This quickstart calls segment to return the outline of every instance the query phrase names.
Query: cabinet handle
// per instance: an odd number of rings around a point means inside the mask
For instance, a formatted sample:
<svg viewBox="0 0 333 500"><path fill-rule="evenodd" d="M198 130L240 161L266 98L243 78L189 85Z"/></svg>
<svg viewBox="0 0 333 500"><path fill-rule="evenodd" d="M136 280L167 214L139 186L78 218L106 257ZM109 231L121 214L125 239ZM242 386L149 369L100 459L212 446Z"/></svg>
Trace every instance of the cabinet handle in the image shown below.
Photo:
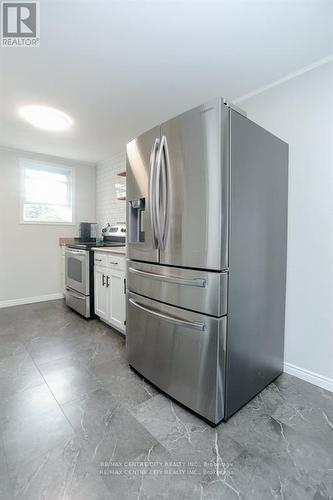
<svg viewBox="0 0 333 500"><path fill-rule="evenodd" d="M115 261L110 261L110 264L116 265L119 263Z"/></svg>
<svg viewBox="0 0 333 500"><path fill-rule="evenodd" d="M102 259L95 258L95 261L102 262Z"/></svg>
<svg viewBox="0 0 333 500"><path fill-rule="evenodd" d="M102 274L102 286L106 285L105 284L105 276L106 275Z"/></svg>
<svg viewBox="0 0 333 500"><path fill-rule="evenodd" d="M106 287L108 288L110 285L110 278L108 275L106 278Z"/></svg>

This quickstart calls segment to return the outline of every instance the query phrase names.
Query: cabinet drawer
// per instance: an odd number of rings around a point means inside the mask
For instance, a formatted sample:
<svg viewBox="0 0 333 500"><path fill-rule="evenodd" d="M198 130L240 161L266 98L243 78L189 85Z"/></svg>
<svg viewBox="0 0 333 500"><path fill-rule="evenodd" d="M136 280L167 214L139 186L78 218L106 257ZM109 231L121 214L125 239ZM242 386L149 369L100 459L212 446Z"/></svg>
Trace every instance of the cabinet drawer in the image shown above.
<svg viewBox="0 0 333 500"><path fill-rule="evenodd" d="M107 266L108 255L104 253L101 253L95 252L94 257L94 262L95 266L103 266L103 267Z"/></svg>
<svg viewBox="0 0 333 500"><path fill-rule="evenodd" d="M107 266L111 268L116 270L118 269L122 271L126 270L125 269L125 256L121 256L113 254L108 254L107 257Z"/></svg>

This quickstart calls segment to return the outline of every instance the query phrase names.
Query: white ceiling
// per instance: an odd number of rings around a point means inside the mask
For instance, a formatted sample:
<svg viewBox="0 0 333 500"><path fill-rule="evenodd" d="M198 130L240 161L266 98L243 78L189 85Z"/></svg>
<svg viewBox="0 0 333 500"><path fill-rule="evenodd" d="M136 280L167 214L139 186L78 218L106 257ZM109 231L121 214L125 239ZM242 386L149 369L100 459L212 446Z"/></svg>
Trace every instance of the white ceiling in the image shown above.
<svg viewBox="0 0 333 500"><path fill-rule="evenodd" d="M254 90L333 53L332 18L332 1L328 0L158 1L61 1L41 0L41 48L0 48L0 144L7 146L88 161L104 159L122 149L127 142L139 133L168 118L217 95L235 98ZM75 119L71 132L53 133L40 131L23 122L16 111L20 106L37 103L57 107L69 113Z"/></svg>

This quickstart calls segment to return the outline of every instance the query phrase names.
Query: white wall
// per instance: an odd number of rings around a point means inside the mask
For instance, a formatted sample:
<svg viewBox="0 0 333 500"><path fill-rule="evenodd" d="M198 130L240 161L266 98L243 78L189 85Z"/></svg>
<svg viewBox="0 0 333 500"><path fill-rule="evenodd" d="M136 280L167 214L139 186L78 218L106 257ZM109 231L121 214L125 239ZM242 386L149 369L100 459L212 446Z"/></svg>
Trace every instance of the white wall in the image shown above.
<svg viewBox="0 0 333 500"><path fill-rule="evenodd" d="M0 306L4 306L9 301L50 295L51 296L62 293L61 280L61 257L59 243L59 237L69 237L78 236L78 222L83 221L94 221L96 217L95 208L95 166L36 154L12 150L0 149L0 302ZM74 212L75 226L47 225L32 225L20 224L20 158L30 158L68 165L74 169Z"/></svg>
<svg viewBox="0 0 333 500"><path fill-rule="evenodd" d="M96 210L97 222L103 226L109 223L126 222L126 201L117 200L115 186L116 183L122 184L126 184L126 178L118 176L117 174L126 170L126 155L125 150L104 161L98 163L96 171Z"/></svg>
<svg viewBox="0 0 333 500"><path fill-rule="evenodd" d="M290 144L289 181L289 215L285 351L286 370L321 386L333 390L333 209L333 63L327 63L248 99L238 101L238 105L247 111L250 118L280 137Z"/></svg>

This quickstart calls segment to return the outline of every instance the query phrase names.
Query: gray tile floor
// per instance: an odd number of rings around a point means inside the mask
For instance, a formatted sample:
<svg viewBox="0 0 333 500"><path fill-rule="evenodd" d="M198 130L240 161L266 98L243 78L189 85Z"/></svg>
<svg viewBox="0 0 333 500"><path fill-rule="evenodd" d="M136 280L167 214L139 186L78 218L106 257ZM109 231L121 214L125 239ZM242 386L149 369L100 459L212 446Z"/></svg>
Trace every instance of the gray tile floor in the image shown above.
<svg viewBox="0 0 333 500"><path fill-rule="evenodd" d="M97 320L87 321L65 307L62 300L0 310L0 499L91 500L160 500L271 499L314 500L333 499L333 394L285 374L227 422L213 428L160 393L127 367L123 337Z"/></svg>

